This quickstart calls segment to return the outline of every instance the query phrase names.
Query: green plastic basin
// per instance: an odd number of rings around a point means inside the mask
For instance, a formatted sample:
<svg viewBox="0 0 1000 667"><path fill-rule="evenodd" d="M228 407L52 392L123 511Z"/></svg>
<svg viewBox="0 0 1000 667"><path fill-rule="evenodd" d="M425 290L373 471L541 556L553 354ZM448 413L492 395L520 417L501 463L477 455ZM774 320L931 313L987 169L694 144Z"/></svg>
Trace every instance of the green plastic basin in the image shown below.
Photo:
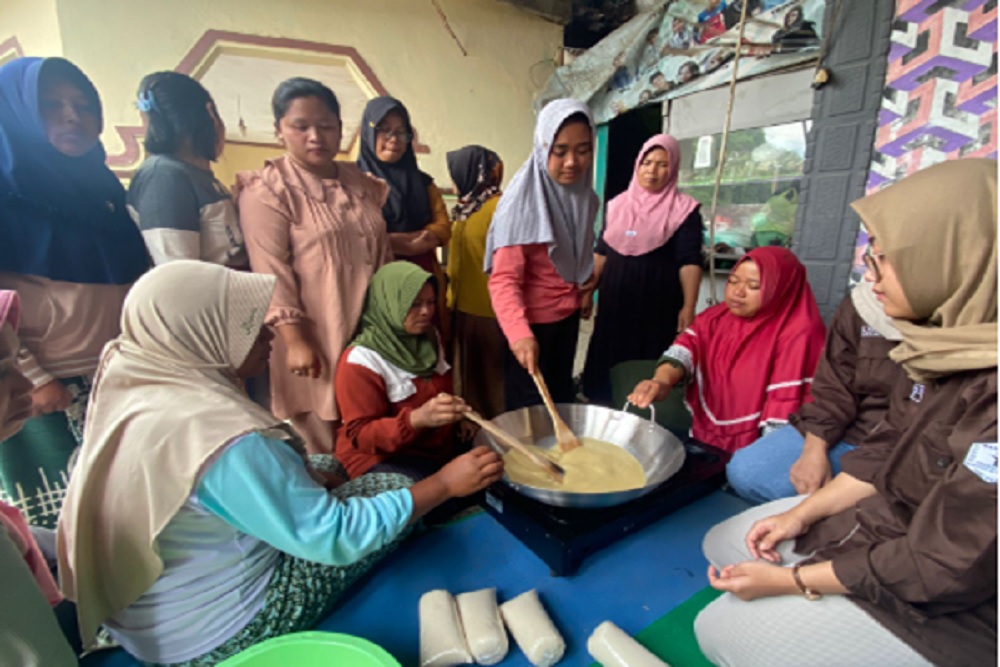
<svg viewBox="0 0 1000 667"><path fill-rule="evenodd" d="M332 667L400 667L400 663L382 648L364 639L344 634L320 632L300 632L270 639L220 663L218 667Z"/></svg>

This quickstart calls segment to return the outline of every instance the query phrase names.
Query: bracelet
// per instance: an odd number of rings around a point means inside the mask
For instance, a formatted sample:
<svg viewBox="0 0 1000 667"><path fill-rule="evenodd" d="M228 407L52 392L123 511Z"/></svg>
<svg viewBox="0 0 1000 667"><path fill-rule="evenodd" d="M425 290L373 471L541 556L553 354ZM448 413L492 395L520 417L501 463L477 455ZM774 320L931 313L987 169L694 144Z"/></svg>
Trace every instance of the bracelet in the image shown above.
<svg viewBox="0 0 1000 667"><path fill-rule="evenodd" d="M794 581L799 590L808 601L816 601L822 598L822 594L819 592L806 586L801 577L799 571L801 567L801 563L796 563L791 570Z"/></svg>

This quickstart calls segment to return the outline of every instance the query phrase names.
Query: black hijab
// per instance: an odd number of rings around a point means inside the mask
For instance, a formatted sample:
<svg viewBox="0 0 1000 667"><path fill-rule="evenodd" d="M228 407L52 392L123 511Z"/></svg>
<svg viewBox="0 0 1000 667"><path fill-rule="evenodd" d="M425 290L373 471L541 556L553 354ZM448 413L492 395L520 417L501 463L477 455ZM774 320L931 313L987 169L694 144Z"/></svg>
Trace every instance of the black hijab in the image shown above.
<svg viewBox="0 0 1000 667"><path fill-rule="evenodd" d="M488 185L490 176L499 159L495 152L478 145L470 145L446 154L447 164L451 177L458 189L460 197L466 197L473 194L476 189L481 183Z"/></svg>
<svg viewBox="0 0 1000 667"><path fill-rule="evenodd" d="M470 145L445 154L450 175L458 190L459 202L453 209L453 218L457 220L465 220L474 213L490 198L500 192L498 183L493 180L493 170L501 161L497 153L478 145Z"/></svg>
<svg viewBox="0 0 1000 667"><path fill-rule="evenodd" d="M402 103L392 97L384 96L370 100L364 110L361 127L361 145L358 165L364 171L384 179L390 186L389 198L382 209L389 233L420 231L430 222L432 214L427 189L432 181L430 177L419 170L412 142L408 143L403 156L395 163L382 162L376 155L376 128L390 112L395 111L402 116L408 132L413 133L408 111Z"/></svg>

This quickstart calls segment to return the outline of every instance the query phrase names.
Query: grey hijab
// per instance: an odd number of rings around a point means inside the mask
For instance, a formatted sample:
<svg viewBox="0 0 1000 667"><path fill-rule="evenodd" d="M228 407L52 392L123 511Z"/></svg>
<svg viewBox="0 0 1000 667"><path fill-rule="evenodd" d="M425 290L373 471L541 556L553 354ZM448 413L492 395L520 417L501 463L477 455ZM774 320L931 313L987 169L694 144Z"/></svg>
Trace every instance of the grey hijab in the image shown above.
<svg viewBox="0 0 1000 667"><path fill-rule="evenodd" d="M559 99L549 103L540 111L536 124L532 154L515 175L500 200L488 235L484 263L484 272L491 273L494 251L503 247L543 243L548 244L549 255L559 275L569 283L580 284L590 278L593 271L594 223L600 202L592 187L592 166L581 181L566 187L555 182L548 173L547 165L550 148L563 122L575 113L585 115L593 132L594 122L590 110L584 103L571 99Z"/></svg>

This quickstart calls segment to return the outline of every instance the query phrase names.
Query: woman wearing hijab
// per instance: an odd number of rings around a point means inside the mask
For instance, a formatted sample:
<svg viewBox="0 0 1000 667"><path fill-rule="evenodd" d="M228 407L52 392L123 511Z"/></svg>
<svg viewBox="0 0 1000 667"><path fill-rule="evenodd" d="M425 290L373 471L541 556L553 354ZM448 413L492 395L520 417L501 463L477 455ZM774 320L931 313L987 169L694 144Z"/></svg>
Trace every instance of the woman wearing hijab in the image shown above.
<svg viewBox="0 0 1000 667"><path fill-rule="evenodd" d="M503 176L503 163L497 154L481 146L471 145L447 154L449 171L459 193L459 201L452 211L453 227L448 256L448 305L454 314L454 342L455 380L459 394L478 413L489 419L503 412L503 350L505 345L491 302L488 287L488 276L482 271L487 237L501 193L500 186Z"/></svg>
<svg viewBox="0 0 1000 667"><path fill-rule="evenodd" d="M451 395L452 383L450 368L443 356L441 344L433 323L437 300L436 285L432 275L412 263L400 261L384 265L371 281L359 332L341 358L336 375L338 401L344 421L337 443L336 455L352 479L368 472L401 473L414 480L427 478L457 454L451 425L460 420L468 408L460 398Z"/></svg>
<svg viewBox="0 0 1000 667"><path fill-rule="evenodd" d="M399 475L369 475L328 492L310 473L301 442L242 392L240 378L252 377L266 365L273 334L263 326L277 280L272 276L233 271L214 264L182 260L157 267L136 284L125 303L122 335L106 348L96 380L87 435L59 527L59 568L63 592L77 603L82 639L88 644L102 623L128 652L145 663L196 666L215 664L267 638L312 627L358 578L394 547L410 523L444 501L473 492L498 479L503 467L498 456L484 447L460 457L430 480L413 484Z"/></svg>
<svg viewBox="0 0 1000 667"><path fill-rule="evenodd" d="M179 72L163 71L146 75L140 84L137 105L146 122L144 141L147 157L130 182L128 196L130 213L141 230L154 264L159 264L178 259L203 260L243 270L249 269L249 263L233 200L228 190L213 174L211 164L220 158L225 144L225 128L210 93L196 80Z"/></svg>
<svg viewBox="0 0 1000 667"><path fill-rule="evenodd" d="M702 218L698 201L676 189L681 156L679 143L672 136L659 134L645 143L636 160L634 173L628 189L608 204L604 231L595 249L595 287L599 287L599 299L595 324L583 377L584 393L591 401L608 404L611 399L609 372L619 362L658 358L676 336L693 322L701 276ZM584 296L585 314L592 297L588 292Z"/></svg>
<svg viewBox="0 0 1000 667"><path fill-rule="evenodd" d="M704 542L712 587L731 593L714 601L696 618L695 629L701 649L714 664L755 666L879 664L905 667L987 665L997 660L997 166L993 160L957 159L930 167L852 205L873 238L866 277L903 338L890 355L907 373L894 387L887 416L863 446L843 456L841 475L812 495L776 501L745 512L713 528Z"/></svg>
<svg viewBox="0 0 1000 667"><path fill-rule="evenodd" d="M335 444L335 430L341 421L334 395L333 366L357 329L369 280L379 266L393 259L381 211L389 193L386 183L363 173L355 164L336 161L342 138L339 101L331 90L318 81L296 77L279 84L272 98L276 132L287 153L281 158L267 161L261 170L237 174L238 209L253 271L276 276L278 281L267 322L276 329L275 353L270 363L271 409L278 418L288 419L305 439L310 453L331 454Z"/></svg>
<svg viewBox="0 0 1000 667"><path fill-rule="evenodd" d="M902 368L888 356L901 339L901 335L882 308L869 284L863 283L854 288L835 313L811 388L812 402L804 405L790 417L790 425L772 431L752 444L738 451L727 465L727 478L734 491L745 499L758 504L796 495L815 492L840 472L840 458L861 444L887 413L891 389L903 374Z"/></svg>
<svg viewBox="0 0 1000 667"><path fill-rule="evenodd" d="M562 99L550 102L540 112L535 127L533 153L515 175L499 204L487 238L484 268L490 274L489 285L492 303L511 352L505 355L504 384L506 409L512 410L542 402L530 374L540 372L556 402L572 402L574 398L572 371L578 334L582 295L594 273L593 244L595 219L600 202L591 185L595 126L588 106L576 100Z"/></svg>
<svg viewBox="0 0 1000 667"><path fill-rule="evenodd" d="M810 385L824 345L825 328L806 277L805 268L789 250L775 246L751 249L733 268L725 289L725 301L700 313L690 327L664 353L653 379L640 382L628 399L642 409L666 396L674 385L686 382L686 404L692 415L691 434L695 440L713 446L730 454L756 440L762 432L787 423L789 416L810 399Z"/></svg>
<svg viewBox="0 0 1000 667"><path fill-rule="evenodd" d="M52 665L56 667L67 667L78 664L75 654L66 641L62 640L53 607L61 603L63 599L45 560L23 516L17 508L0 501L0 569L4 574L4 588L0 610L0 665ZM32 383L17 369L17 354L20 346L16 333L20 315L20 305L17 293L10 291L0 291L0 438L6 439L18 431L30 415Z"/></svg>
<svg viewBox="0 0 1000 667"><path fill-rule="evenodd" d="M364 110L361 127L361 142L358 166L365 172L383 179L389 186L389 195L382 209L393 253L397 259L409 261L433 274L441 286L445 284L444 274L437 257L437 248L447 244L451 236L451 224L446 206L439 190L430 176L419 169L413 147L414 133L408 111L400 101L387 96L370 99ZM445 294L443 289L439 295L438 312L435 322L446 341L450 341L450 320L446 315Z"/></svg>
<svg viewBox="0 0 1000 667"><path fill-rule="evenodd" d="M127 211L124 189L104 163L105 152L98 138L103 126L100 99L94 86L76 66L61 58L20 58L0 67L0 288L17 291L22 299L19 368L33 382L32 417L15 437L0 446L0 491L18 505L31 524L55 527L68 475L68 460L82 437L89 388L102 346L117 335L122 304L129 287L150 265L143 240Z"/></svg>

